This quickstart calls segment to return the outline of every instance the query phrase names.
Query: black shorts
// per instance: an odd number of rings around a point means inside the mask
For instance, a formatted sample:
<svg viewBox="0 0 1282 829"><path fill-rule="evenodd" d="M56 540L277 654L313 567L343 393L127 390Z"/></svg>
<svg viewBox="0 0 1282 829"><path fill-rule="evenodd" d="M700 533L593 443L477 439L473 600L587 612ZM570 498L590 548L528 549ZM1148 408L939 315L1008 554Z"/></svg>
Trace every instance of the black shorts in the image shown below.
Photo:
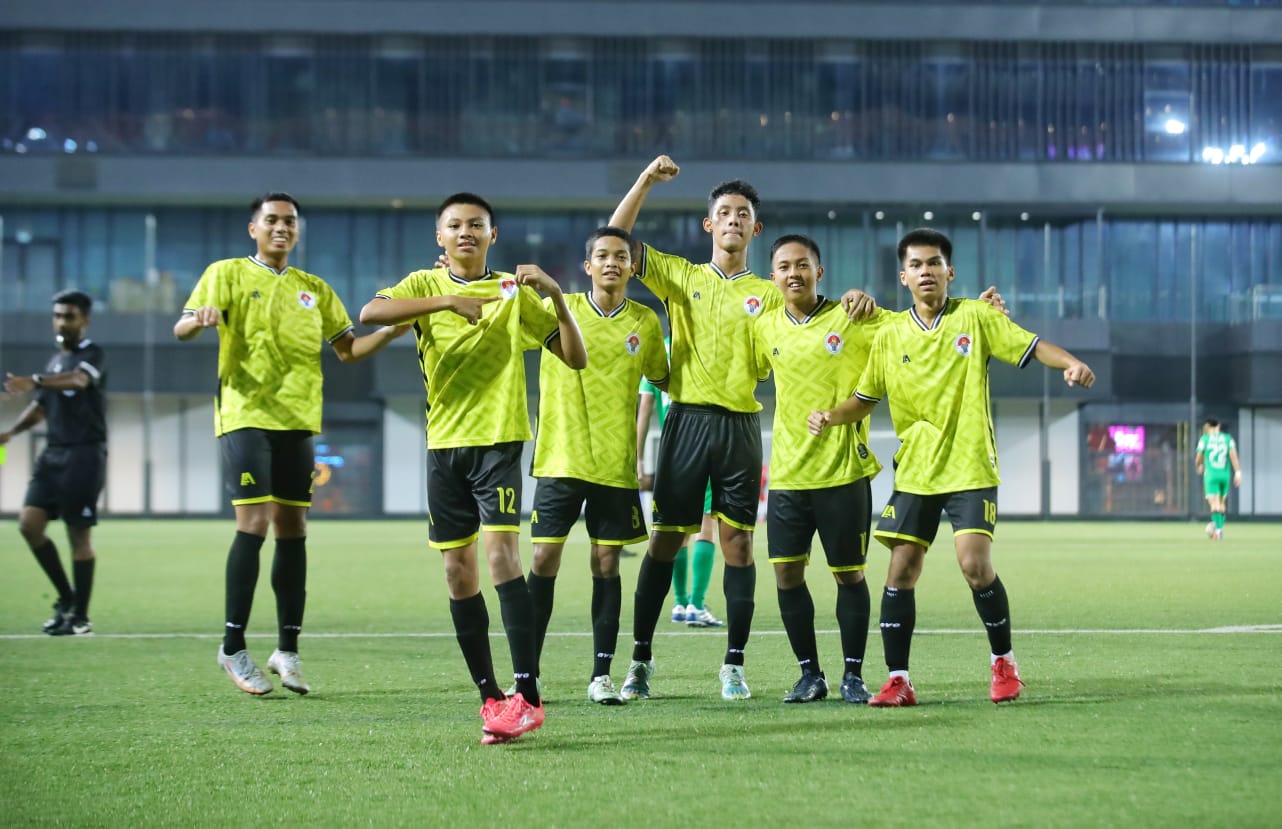
<svg viewBox="0 0 1282 829"><path fill-rule="evenodd" d="M311 432L304 430L270 430L247 428L225 433L219 440L226 486L231 502L235 506L272 502L306 508L311 506L313 482L315 475L315 457Z"/></svg>
<svg viewBox="0 0 1282 829"><path fill-rule="evenodd" d="M96 525L98 512L97 504L105 482L107 451L102 444L46 447L38 457L33 475L28 485L23 504L43 510L52 519L62 518L68 526L89 527Z"/></svg>
<svg viewBox="0 0 1282 829"><path fill-rule="evenodd" d="M674 403L670 408L661 433L653 492L653 529L664 531L695 532L701 527L705 489L711 482L711 513L720 519L740 529L752 530L756 527L762 472L762 444L758 414L734 412L715 406Z"/></svg>
<svg viewBox="0 0 1282 829"><path fill-rule="evenodd" d="M978 533L993 538L997 516L997 487L926 496L894 491L882 514L874 536L888 547L893 547L896 542L907 541L919 544L928 549L935 538L939 526L941 512L947 512L955 535Z"/></svg>
<svg viewBox="0 0 1282 829"><path fill-rule="evenodd" d="M507 442L488 446L429 449L427 455L427 486L429 529L429 544L439 549L451 549L465 546L475 541L480 530L495 532L519 532L523 476L520 468L522 442Z"/></svg>
<svg viewBox="0 0 1282 829"><path fill-rule="evenodd" d="M531 534L533 543L560 543L566 540L571 529L586 504L585 519L590 541L594 544L612 546L639 543L647 539L638 490L606 486L571 478L540 478L537 483L531 520Z"/></svg>
<svg viewBox="0 0 1282 829"><path fill-rule="evenodd" d="M817 530L831 572L857 571L865 569L868 538L871 522L871 484L867 477L836 487L808 490L770 490L768 497L767 523L768 555L771 562L780 563L799 561L809 562L812 538Z"/></svg>

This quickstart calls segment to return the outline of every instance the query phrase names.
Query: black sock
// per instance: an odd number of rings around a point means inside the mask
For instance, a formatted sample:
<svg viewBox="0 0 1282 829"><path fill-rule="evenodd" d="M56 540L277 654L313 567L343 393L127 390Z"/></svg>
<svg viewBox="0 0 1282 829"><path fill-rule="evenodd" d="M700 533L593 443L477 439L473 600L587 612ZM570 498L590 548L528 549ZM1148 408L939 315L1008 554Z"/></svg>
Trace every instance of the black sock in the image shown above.
<svg viewBox="0 0 1282 829"><path fill-rule="evenodd" d="M726 564L722 578L726 601L727 647L724 664L743 666L744 662L744 653L749 638L755 607L755 589L756 573L755 566L739 567Z"/></svg>
<svg viewBox="0 0 1282 829"><path fill-rule="evenodd" d="M648 661L652 658L652 641L659 618L663 611L671 583L675 563L658 561L647 553L642 559L639 569L636 590L634 595L633 660Z"/></svg>
<svg viewBox="0 0 1282 829"><path fill-rule="evenodd" d="M539 663L553 609L556 577L539 576L531 572L526 579L533 610L536 664L535 675L540 674Z"/></svg>
<svg viewBox="0 0 1282 829"><path fill-rule="evenodd" d="M815 629L815 608L812 597L805 582L795 588L777 590L778 600L782 621L794 654L803 673L821 673L817 653L817 643Z"/></svg>
<svg viewBox="0 0 1282 829"><path fill-rule="evenodd" d="M88 610L93 586L96 558L81 560L73 559L72 566L75 583L74 594L74 617L79 620L88 620Z"/></svg>
<svg viewBox="0 0 1282 829"><path fill-rule="evenodd" d="M245 631L251 612L254 594L259 572L259 554L265 537L237 531L228 554L225 579L225 616L224 651L228 656L246 648Z"/></svg>
<svg viewBox="0 0 1282 829"><path fill-rule="evenodd" d="M615 576L608 578L593 578L591 609L592 618L594 655L592 677L609 675L616 648L620 623L621 601L621 577Z"/></svg>
<svg viewBox="0 0 1282 829"><path fill-rule="evenodd" d="M870 617L870 593L866 579L854 584L838 583L837 588L836 614L838 622L844 659L844 672L862 676L862 668L868 636Z"/></svg>
<svg viewBox="0 0 1282 829"><path fill-rule="evenodd" d="M517 692L523 695L528 702L535 705L541 704L537 688L537 658L535 654L535 626L533 606L525 579L519 577L496 586L500 604L501 614L509 646Z"/></svg>
<svg viewBox="0 0 1282 829"><path fill-rule="evenodd" d="M450 598L450 610L456 634L456 638L473 682L479 690L483 701L489 699L502 699L504 695L494 675L489 636L489 618L483 595L479 593L469 598L460 600Z"/></svg>
<svg viewBox="0 0 1282 829"><path fill-rule="evenodd" d="M911 641L915 623L915 589L900 589L885 587L882 600L880 624L887 667L891 671L908 670Z"/></svg>
<svg viewBox="0 0 1282 829"><path fill-rule="evenodd" d="M57 591L59 599L65 605L70 605L74 599L73 590L60 559L57 547L51 539L46 539L45 543L31 550L38 563Z"/></svg>
<svg viewBox="0 0 1282 829"><path fill-rule="evenodd" d="M1004 586L998 577L989 586L973 592L974 605L986 629L992 653L1001 656L1011 651L1011 625L1009 615L1009 603Z"/></svg>
<svg viewBox="0 0 1282 829"><path fill-rule="evenodd" d="M306 584L307 566L305 538L276 539L271 576L271 580L277 603L278 631L278 650L297 653L299 636L303 621L306 597Z"/></svg>

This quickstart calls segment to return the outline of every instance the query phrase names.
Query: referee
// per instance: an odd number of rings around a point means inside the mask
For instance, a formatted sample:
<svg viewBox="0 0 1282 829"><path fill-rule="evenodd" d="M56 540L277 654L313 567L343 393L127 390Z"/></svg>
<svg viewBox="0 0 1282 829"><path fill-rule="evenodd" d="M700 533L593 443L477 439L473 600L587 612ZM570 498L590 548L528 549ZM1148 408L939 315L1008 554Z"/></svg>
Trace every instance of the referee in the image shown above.
<svg viewBox="0 0 1282 829"><path fill-rule="evenodd" d="M35 391L33 398L10 430L0 433L0 446L43 421L47 423L47 444L38 459L24 499L18 528L59 595L51 618L42 625L45 633L56 636L77 636L93 634L88 612L95 570L95 555L91 540L91 530L98 520L97 503L105 481L107 452L104 385L106 374L103 350L84 336L90 320L92 298L80 291L64 291L53 298L53 327L60 350L49 360L43 372L25 376L6 374L4 389L12 395ZM62 517L72 549L73 590L54 543L46 534L48 522Z"/></svg>

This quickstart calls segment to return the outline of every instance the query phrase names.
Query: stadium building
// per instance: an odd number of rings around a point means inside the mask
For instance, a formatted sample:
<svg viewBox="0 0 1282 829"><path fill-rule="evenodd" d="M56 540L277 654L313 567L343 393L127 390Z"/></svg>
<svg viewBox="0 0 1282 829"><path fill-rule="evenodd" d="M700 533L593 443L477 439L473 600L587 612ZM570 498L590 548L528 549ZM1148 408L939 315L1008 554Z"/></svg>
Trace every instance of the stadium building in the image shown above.
<svg viewBox="0 0 1282 829"><path fill-rule="evenodd" d="M809 233L823 247L826 294L858 286L892 309L907 306L893 249L905 229L933 225L954 238L957 296L998 285L1018 322L1085 358L1100 377L1091 391L1067 390L1051 371L997 367L992 378L1006 515L1188 518L1202 509L1191 458L1201 417L1217 416L1237 438L1247 476L1230 503L1237 515L1282 515L1277 459L1282 450L1282 9L1276 3L936 2L923 12L892 3L804 2L491 2L473 16L433 0L276 0L269 18L250 4L7 0L0 8L0 368L29 374L50 352L49 297L74 286L96 299L92 336L109 352L111 455L104 509L107 514L206 515L225 511L211 411L217 349L213 336L179 349L170 328L206 264L249 252L246 205L264 190L289 190L304 204L305 234L290 263L326 278L354 315L376 290L435 260L434 206L450 192L474 190L495 203L500 236L490 261L501 270L538 262L569 290L585 289L581 246L652 157L667 152L683 167L679 178L652 191L636 234L660 248L702 260L710 245L698 222L708 190L724 178L747 178L762 192L765 231L751 254L755 272L767 275L769 241L783 232ZM422 383L407 339L357 369L327 359L325 435L318 440L317 513L423 514ZM14 440L0 480L0 513L16 514L41 436ZM887 461L895 448L885 411L874 417L875 449ZM874 504L885 501L890 474L874 483Z"/></svg>

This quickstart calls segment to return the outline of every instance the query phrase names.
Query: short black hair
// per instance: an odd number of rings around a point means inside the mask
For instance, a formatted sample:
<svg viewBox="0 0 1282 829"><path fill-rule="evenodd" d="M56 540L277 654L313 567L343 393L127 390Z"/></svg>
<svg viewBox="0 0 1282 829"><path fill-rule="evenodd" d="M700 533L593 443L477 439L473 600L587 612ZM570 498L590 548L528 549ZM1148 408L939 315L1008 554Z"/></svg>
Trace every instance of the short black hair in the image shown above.
<svg viewBox="0 0 1282 829"><path fill-rule="evenodd" d="M1206 418L1204 422L1204 426L1209 426L1213 428L1218 428L1221 426L1221 422L1215 418Z"/></svg>
<svg viewBox="0 0 1282 829"><path fill-rule="evenodd" d="M55 305L59 304L70 305L78 308L84 315L88 315L91 311L92 307L92 300L90 296L83 292L78 290L66 290L54 295L51 303Z"/></svg>
<svg viewBox="0 0 1282 829"><path fill-rule="evenodd" d="M597 228L587 239L585 245L585 259L590 259L596 241L602 238L609 237L619 238L624 241L630 252L633 246L633 241L631 235L624 229L614 226L607 225Z"/></svg>
<svg viewBox="0 0 1282 829"><path fill-rule="evenodd" d="M268 202L277 201L287 202L293 205L296 210L301 214L301 207L298 201L290 194L283 192L268 192L255 199L251 204L251 221L255 221L263 205Z"/></svg>
<svg viewBox="0 0 1282 829"><path fill-rule="evenodd" d="M770 250L770 260L773 264L773 259L778 249L785 245L795 243L803 245L811 251L815 260L815 265L821 265L821 256L818 244L810 237L803 234L785 234L774 241Z"/></svg>
<svg viewBox="0 0 1282 829"><path fill-rule="evenodd" d="M469 192L460 192L447 197L439 206L436 214L438 222L444 212L450 207L457 204L472 205L483 208L488 214L491 225L496 225L495 213L489 202L477 194Z"/></svg>
<svg viewBox="0 0 1282 829"><path fill-rule="evenodd" d="M906 254L907 248L911 246L938 248L942 253L946 261L951 264L953 248L951 240L943 233L932 228L920 227L910 231L902 237L898 244L897 250L898 260L902 263Z"/></svg>
<svg viewBox="0 0 1282 829"><path fill-rule="evenodd" d="M718 198L731 194L742 196L750 202L755 217L760 211L760 198L755 188L744 180L730 180L719 184L711 190L708 199L708 209L710 213Z"/></svg>

